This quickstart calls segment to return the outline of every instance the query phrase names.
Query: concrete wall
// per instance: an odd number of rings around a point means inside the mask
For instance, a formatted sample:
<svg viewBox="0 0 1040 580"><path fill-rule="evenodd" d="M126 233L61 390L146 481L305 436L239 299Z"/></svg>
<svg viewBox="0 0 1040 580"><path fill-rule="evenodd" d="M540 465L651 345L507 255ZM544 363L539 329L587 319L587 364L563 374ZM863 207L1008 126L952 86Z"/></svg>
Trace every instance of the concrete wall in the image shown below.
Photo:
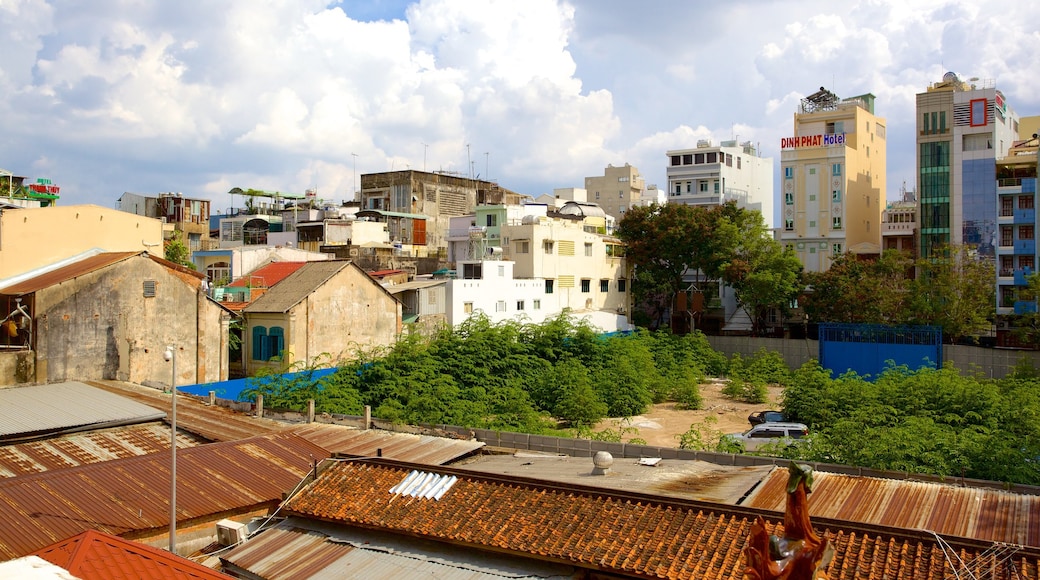
<svg viewBox="0 0 1040 580"><path fill-rule="evenodd" d="M11 386L32 383L35 379L35 352L27 350L9 351L0 352L0 386Z"/></svg>
<svg viewBox="0 0 1040 580"><path fill-rule="evenodd" d="M222 357L211 353L227 340L221 334L220 307L200 297L199 287L185 281L182 274L140 255L41 290L35 294L36 362L35 381L40 383L71 380L110 379L149 385L170 385L171 365L163 359L165 345L177 346L177 384L190 384L220 380L228 371ZM155 282L155 297L145 297L142 286L147 279Z"/></svg>
<svg viewBox="0 0 1040 580"><path fill-rule="evenodd" d="M0 280L14 276L73 257L96 248L111 252L132 251L146 251L159 257L163 256L163 232L160 220L93 205L75 205L0 211Z"/></svg>
<svg viewBox="0 0 1040 580"><path fill-rule="evenodd" d="M1004 378L1019 361L1024 359L1031 362L1034 367L1040 368L1040 352L1015 350L985 348L959 345L943 345L943 361L951 363L963 373L979 373L988 378ZM790 368L796 369L809 360L819 358L819 342L814 340L777 339L773 338L757 338L742 336L707 336L708 343L715 349L729 356L735 353L740 353L742 357L752 356L761 348L780 353Z"/></svg>

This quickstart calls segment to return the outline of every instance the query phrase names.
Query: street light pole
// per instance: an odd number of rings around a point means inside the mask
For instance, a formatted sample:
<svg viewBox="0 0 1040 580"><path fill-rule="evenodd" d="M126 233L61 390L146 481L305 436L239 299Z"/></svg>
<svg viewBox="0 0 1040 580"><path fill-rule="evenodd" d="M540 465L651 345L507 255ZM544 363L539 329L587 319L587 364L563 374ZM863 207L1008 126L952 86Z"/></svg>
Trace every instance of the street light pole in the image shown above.
<svg viewBox="0 0 1040 580"><path fill-rule="evenodd" d="M176 544L176 464L177 452L176 429L176 354L174 346L168 345L164 353L164 359L171 362L171 398L172 402L171 411L171 450L172 455L171 466L170 520L169 525L169 551L175 554Z"/></svg>

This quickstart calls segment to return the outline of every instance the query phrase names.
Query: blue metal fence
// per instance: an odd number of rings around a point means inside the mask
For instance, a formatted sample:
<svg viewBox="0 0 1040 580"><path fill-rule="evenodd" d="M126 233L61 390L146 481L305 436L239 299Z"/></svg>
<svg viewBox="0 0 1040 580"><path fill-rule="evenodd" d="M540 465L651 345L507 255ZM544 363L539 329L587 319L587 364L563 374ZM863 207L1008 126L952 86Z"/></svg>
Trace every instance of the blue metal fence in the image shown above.
<svg viewBox="0 0 1040 580"><path fill-rule="evenodd" d="M247 378L177 387L179 392L206 397L210 391L214 391L217 398L238 401L245 401L241 397L242 391L254 385L258 382L262 383L266 380L283 379L290 380L301 377L316 380L336 372L338 368L323 369L302 371L277 375L273 375L269 378Z"/></svg>
<svg viewBox="0 0 1040 580"><path fill-rule="evenodd" d="M938 369L942 364L942 328L931 326L889 326L862 324L836 324L828 323L819 325L820 365L831 371L835 377L851 370L861 376L876 377L887 367L890 361L896 365L905 365L913 370L925 366Z"/></svg>

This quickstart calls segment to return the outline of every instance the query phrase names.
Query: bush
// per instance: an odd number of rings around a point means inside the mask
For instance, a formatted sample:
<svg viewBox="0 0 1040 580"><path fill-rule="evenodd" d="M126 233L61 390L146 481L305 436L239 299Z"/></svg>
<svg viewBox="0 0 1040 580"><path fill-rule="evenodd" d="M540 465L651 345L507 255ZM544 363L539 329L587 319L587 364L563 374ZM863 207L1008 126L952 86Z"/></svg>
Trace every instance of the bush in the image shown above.
<svg viewBox="0 0 1040 580"><path fill-rule="evenodd" d="M768 401L768 389L765 383L760 380L753 380L731 379L729 383L722 389L723 394L742 402L756 404L764 403Z"/></svg>
<svg viewBox="0 0 1040 580"><path fill-rule="evenodd" d="M677 409L700 409L703 403L703 399L701 395L699 386L701 381L700 377L690 377L679 381L674 387L672 391L672 398L676 403Z"/></svg>

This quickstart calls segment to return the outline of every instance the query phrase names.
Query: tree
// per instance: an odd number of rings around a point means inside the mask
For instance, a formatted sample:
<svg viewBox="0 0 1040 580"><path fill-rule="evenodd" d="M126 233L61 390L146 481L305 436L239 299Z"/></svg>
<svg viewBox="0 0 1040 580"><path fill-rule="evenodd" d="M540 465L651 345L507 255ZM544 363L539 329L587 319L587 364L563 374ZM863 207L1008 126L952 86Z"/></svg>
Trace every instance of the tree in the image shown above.
<svg viewBox="0 0 1040 580"><path fill-rule="evenodd" d="M908 319L913 263L909 255L897 250L885 250L877 260L860 258L849 252L838 257L827 271L806 273L804 279L811 291L803 299L804 310L812 322L866 323L877 324L905 324Z"/></svg>
<svg viewBox="0 0 1040 580"><path fill-rule="evenodd" d="M191 260L191 253L185 244L178 239L166 240L164 247L164 255L165 259L176 264L192 269L196 269L194 264Z"/></svg>
<svg viewBox="0 0 1040 580"><path fill-rule="evenodd" d="M1040 273L1034 273L1026 276L1027 287L1018 291L1017 300L1032 302L1032 308L1030 312L1015 317L1013 334L1021 343L1035 348L1040 347L1040 315L1037 311L1036 305L1040 294Z"/></svg>
<svg viewBox="0 0 1040 580"><path fill-rule="evenodd" d="M912 298L910 304L911 323L941 326L945 337L954 342L962 337L975 335L989 330L995 317L995 266L993 260L973 254L967 247L938 247L933 255L917 261L918 275L912 284Z"/></svg>
<svg viewBox="0 0 1040 580"><path fill-rule="evenodd" d="M719 225L720 231L733 237L735 242L727 262L722 264L722 281L733 288L738 302L752 320L754 335L762 333L769 310L778 310L786 315L790 304L802 291L801 277L802 265L792 249L783 247L769 235L759 212L735 211L736 207L727 209L727 216Z"/></svg>

